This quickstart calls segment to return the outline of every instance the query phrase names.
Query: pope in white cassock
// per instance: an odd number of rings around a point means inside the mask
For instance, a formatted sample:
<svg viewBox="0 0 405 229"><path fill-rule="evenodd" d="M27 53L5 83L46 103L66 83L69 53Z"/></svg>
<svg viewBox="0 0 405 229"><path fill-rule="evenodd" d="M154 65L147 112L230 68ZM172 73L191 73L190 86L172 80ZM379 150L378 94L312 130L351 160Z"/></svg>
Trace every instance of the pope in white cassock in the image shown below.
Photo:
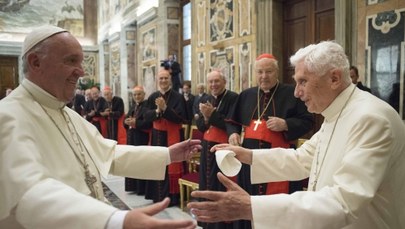
<svg viewBox="0 0 405 229"><path fill-rule="evenodd" d="M0 122L2 126L0 130L0 228L37 228L41 229L54 228L101 228L195 228L195 222L188 220L167 220L154 218L153 215L168 207L169 199L150 206L129 211L120 211L105 202L100 176L106 177L108 173L142 179L164 179L166 165L172 162L186 160L201 147L198 140L179 143L168 148L162 147L116 145L115 141L103 138L95 127L64 104L73 98L77 80L85 74L82 67L83 53L79 42L66 30L52 26L43 26L28 34L23 45L22 59L25 78L21 84L11 95L0 101Z"/></svg>
<svg viewBox="0 0 405 229"><path fill-rule="evenodd" d="M258 149L252 150L226 144L214 146L212 151L225 149L234 151L241 162L251 165L251 180L255 183L288 180L300 180L309 176L309 184L308 191L300 191L289 195L279 194L264 196L250 196L238 186L219 173L219 178L227 188L227 192L194 191L191 196L198 198L205 198L211 201L189 203L188 206L200 221L211 222L241 219L250 220L255 229L279 228L284 229L331 229L335 228L354 229L405 229L405 126L399 115L390 105L369 93L361 90L351 83L349 72L349 63L343 48L335 42L326 41L315 45L310 45L297 51L289 60L295 68L295 96L305 102L309 112L321 114L325 119L319 131L315 134L298 149Z"/></svg>

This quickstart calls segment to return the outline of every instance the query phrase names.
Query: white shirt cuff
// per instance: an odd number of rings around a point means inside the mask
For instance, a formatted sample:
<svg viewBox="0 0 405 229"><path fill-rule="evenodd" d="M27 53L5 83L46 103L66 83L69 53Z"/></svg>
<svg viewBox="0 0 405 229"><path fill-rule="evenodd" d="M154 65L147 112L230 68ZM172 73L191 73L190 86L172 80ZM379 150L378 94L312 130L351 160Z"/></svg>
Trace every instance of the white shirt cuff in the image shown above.
<svg viewBox="0 0 405 229"><path fill-rule="evenodd" d="M107 221L106 229L122 229L123 227L124 219L126 215L129 211L124 211L118 210L120 211L115 211L111 216L108 222Z"/></svg>

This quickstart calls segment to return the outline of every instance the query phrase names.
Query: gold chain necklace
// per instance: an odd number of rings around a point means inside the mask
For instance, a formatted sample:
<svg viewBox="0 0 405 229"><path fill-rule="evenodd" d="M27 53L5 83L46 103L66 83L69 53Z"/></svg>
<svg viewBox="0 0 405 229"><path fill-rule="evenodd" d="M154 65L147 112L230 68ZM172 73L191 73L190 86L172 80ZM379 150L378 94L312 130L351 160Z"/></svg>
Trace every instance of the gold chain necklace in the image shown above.
<svg viewBox="0 0 405 229"><path fill-rule="evenodd" d="M263 110L261 114L260 113L260 87L258 87L257 98L257 107L258 119L257 118L258 122L264 114L272 100L274 96L276 91L277 91L279 84L278 80L276 86L276 87L271 96L267 104Z"/></svg>
<svg viewBox="0 0 405 229"><path fill-rule="evenodd" d="M223 99L226 95L228 91L228 90L225 89L225 90L224 94L220 100L219 104L218 104L216 108L215 106L216 111L218 111L222 103Z"/></svg>
<svg viewBox="0 0 405 229"><path fill-rule="evenodd" d="M59 109L65 121L72 136L73 140L78 147L79 148L82 159L81 159L72 145L55 121L52 117L42 105L37 100L37 102L44 112L54 124L58 130L70 147L74 154L77 160L82 166L84 170L85 179L84 180L86 184L91 192L91 196L99 200L99 197L94 185L97 181L97 177L91 174L89 169L89 165L86 160L84 153L83 147L82 146L83 142L77 133L77 131L70 118L66 111L63 111L63 108ZM31 96L35 101L35 98L31 92L27 88L23 87ZM86 147L86 150L90 158L92 159L88 151Z"/></svg>
<svg viewBox="0 0 405 229"><path fill-rule="evenodd" d="M331 140L334 134L337 124L342 113L346 106L347 106L348 102L352 96L356 88L355 86L354 88L346 101L344 105L339 113L337 118L335 122L330 136L326 147L325 152L320 165L319 164L320 147L320 145L322 144L318 143L318 150L316 160L316 165L314 173L314 180L312 183L312 191L315 191L319 177L319 175L323 166L323 164L327 155ZM319 169L318 166L318 164L319 165Z"/></svg>
<svg viewBox="0 0 405 229"><path fill-rule="evenodd" d="M258 85L257 98L257 113L258 117L256 121L254 121L255 125L253 129L255 131L257 130L258 126L262 124L261 117L263 116L271 102L276 91L277 91L279 84L278 79L277 82L276 87L271 96L267 104L264 108L261 114L260 113L260 88ZM254 112L254 111L253 110L252 118L253 120Z"/></svg>

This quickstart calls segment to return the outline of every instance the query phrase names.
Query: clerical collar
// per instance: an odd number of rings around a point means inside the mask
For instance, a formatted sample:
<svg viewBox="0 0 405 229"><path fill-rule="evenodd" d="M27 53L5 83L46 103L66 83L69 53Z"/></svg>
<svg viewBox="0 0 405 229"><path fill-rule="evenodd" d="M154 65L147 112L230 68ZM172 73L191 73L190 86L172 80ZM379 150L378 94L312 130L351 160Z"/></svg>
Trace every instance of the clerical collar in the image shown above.
<svg viewBox="0 0 405 229"><path fill-rule="evenodd" d="M171 88L170 86L168 90L167 88L167 90L163 92L160 90L159 91L161 95L164 95L171 90Z"/></svg>
<svg viewBox="0 0 405 229"><path fill-rule="evenodd" d="M33 96L35 101L36 101L42 105L53 109L59 109L64 107L66 102L62 102L58 100L58 99L47 92L32 82L27 79L23 79L22 86Z"/></svg>
<svg viewBox="0 0 405 229"><path fill-rule="evenodd" d="M218 100L218 99L223 98L221 97L225 94L226 90L225 88L219 95L215 96L213 95L214 98Z"/></svg>
<svg viewBox="0 0 405 229"><path fill-rule="evenodd" d="M341 110L351 94L351 93L354 89L357 86L353 84L350 84L347 88L342 91L332 102L321 114L327 121L331 121L337 118L338 115Z"/></svg>
<svg viewBox="0 0 405 229"><path fill-rule="evenodd" d="M279 83L277 82L273 87L268 90L265 91L263 90L259 87L260 91L263 93L269 93L274 91Z"/></svg>

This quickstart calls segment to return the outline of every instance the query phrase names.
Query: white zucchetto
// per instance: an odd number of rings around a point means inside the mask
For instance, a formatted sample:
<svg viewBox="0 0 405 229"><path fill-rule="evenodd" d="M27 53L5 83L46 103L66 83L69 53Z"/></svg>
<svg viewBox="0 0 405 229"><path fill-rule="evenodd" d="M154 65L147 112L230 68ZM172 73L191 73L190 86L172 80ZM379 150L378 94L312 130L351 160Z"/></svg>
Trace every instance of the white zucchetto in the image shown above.
<svg viewBox="0 0 405 229"><path fill-rule="evenodd" d="M36 45L47 38L58 33L64 32L68 32L68 31L62 28L50 25L45 25L35 29L30 33L27 35L24 41L22 49L22 57Z"/></svg>

